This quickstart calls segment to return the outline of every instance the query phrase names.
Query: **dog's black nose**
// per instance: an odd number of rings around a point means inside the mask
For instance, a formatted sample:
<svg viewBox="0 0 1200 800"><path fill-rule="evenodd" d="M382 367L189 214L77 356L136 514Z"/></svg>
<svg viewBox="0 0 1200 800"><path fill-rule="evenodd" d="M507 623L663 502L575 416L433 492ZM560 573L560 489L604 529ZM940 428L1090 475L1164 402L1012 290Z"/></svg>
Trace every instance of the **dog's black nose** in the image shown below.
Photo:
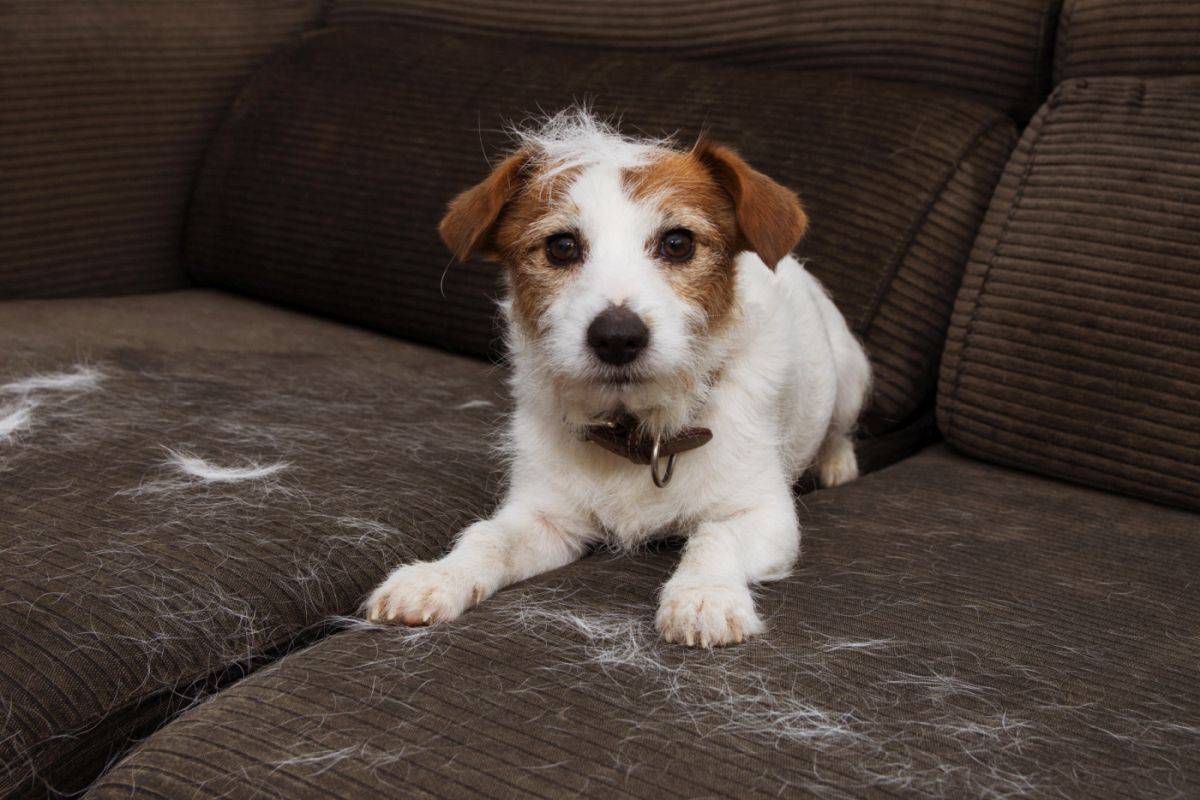
<svg viewBox="0 0 1200 800"><path fill-rule="evenodd" d="M646 346L649 339L649 330L639 315L622 306L610 306L593 320L587 331L587 342L600 360L613 365L623 365L633 361Z"/></svg>

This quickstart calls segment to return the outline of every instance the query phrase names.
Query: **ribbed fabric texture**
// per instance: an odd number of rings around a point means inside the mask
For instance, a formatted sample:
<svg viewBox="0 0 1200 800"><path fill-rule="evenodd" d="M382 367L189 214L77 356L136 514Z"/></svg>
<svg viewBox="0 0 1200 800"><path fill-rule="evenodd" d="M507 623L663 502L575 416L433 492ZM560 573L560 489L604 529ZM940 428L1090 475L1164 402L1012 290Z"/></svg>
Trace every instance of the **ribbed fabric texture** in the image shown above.
<svg viewBox="0 0 1200 800"><path fill-rule="evenodd" d="M1200 238L1200 78L1079 80L1062 85L1026 132L1002 180L976 246L954 312L940 379L940 424L949 442L973 455L1167 503L1200 509Z"/></svg>
<svg viewBox="0 0 1200 800"><path fill-rule="evenodd" d="M873 391L866 427L885 431L912 412L921 398L929 394L936 383L940 352L944 344L945 332L961 277L961 269L999 175L997 166L1006 160L1015 138L1006 124L984 130L943 173L944 184L932 195L924 216L913 220L910 228L887 263L888 279L876 283L874 296L864 306L858 297L853 308L866 308L853 322L866 345L873 361ZM865 288L858 270L817 268L812 268L838 297L853 296L854 288ZM839 220L838 225L861 224L858 236L870 237L866 220ZM848 246L855 233L846 229L838 246ZM871 200L884 203L891 196L882 188ZM859 197L861 213L869 218L868 198Z"/></svg>
<svg viewBox="0 0 1200 800"><path fill-rule="evenodd" d="M61 300L8 311L0 386L39 372L74 371L82 349L103 376L88 392L32 391L29 424L0 444L0 797L36 797L82 790L133 738L152 731L167 715L293 645L322 633L328 616L349 614L396 563L438 555L454 533L487 510L500 480L489 444L502 403L498 374L488 365L233 298L185 292L104 300ZM283 466L264 478L207 482L172 465L170 449L220 469ZM0 419L18 402L11 391L0 389Z"/></svg>
<svg viewBox="0 0 1200 800"><path fill-rule="evenodd" d="M796 70L845 70L872 77L926 84L971 93L1027 119L1048 91L1050 52L1058 0L973 0L949 3L938 0L754 0L734 3L685 0L570 0L469 0L447 4L436 0L334 0L329 24L419 23L449 31L531 36L556 45L593 45L721 62Z"/></svg>
<svg viewBox="0 0 1200 800"><path fill-rule="evenodd" d="M599 113L620 113L625 131L677 132L685 143L703 129L738 148L756 166L802 194L812 221L810 236L798 249L864 338L875 362L877 393L868 419L873 430L886 430L904 421L932 390L943 333L971 242L1015 134L1007 117L978 103L931 91L836 75L796 76L655 60L624 54L600 54L390 27L382 30L342 29L321 33L268 66L248 85L209 151L188 227L187 254L191 272L199 280L478 356L496 352L495 297L501 293L498 266L454 263L437 236L436 225L449 199L487 175L484 152L494 157L509 146L501 125L536 109L554 110L590 94Z"/></svg>
<svg viewBox="0 0 1200 800"><path fill-rule="evenodd" d="M1058 28L1053 70L1056 82L1089 76L1150 76L1200 73L1200 4L1192 0L1138 0L1134 2L1120 2L1116 0L1066 0Z"/></svg>
<svg viewBox="0 0 1200 800"><path fill-rule="evenodd" d="M205 146L243 80L268 52L315 23L322 0L269 0L252 4L231 0L194 3L183 0L126 0L104 3L93 0L0 3L0 298L143 292L180 287L188 283L180 263L182 221L189 192Z"/></svg>
<svg viewBox="0 0 1200 800"><path fill-rule="evenodd" d="M1200 557L1195 515L968 460L938 448L844 487L808 497L799 517L807 532L798 574L758 593L770 630L759 641L707 653L658 642L652 628L655 592L674 565L675 553L662 551L619 557L602 554L501 592L456 622L413 634L388 628L337 634L258 673L155 734L94 787L89 798L262 796L286 798L435 797L557 798L818 797L1131 797L1189 795L1200 782L1200 750L1195 747L1200 698L1194 667L1200 657L1200 606L1192 600Z"/></svg>

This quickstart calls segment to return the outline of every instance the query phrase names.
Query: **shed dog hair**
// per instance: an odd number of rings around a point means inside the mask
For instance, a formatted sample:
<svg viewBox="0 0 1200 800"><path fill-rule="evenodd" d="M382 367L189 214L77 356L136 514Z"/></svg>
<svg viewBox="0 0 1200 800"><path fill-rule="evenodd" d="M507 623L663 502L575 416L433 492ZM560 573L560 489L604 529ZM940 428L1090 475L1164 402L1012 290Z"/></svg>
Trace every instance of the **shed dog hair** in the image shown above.
<svg viewBox="0 0 1200 800"><path fill-rule="evenodd" d="M730 149L703 138L689 150L668 141L629 139L580 109L552 116L539 130L518 133L519 145L483 182L453 199L439 229L456 258L497 260L506 268L508 291L503 301L515 399L507 446L512 463L509 490L493 516L465 528L445 558L398 567L370 596L365 607L370 620L419 625L452 620L506 585L567 565L599 541L629 548L663 534L687 537L681 562L661 591L656 627L667 640L706 647L734 643L764 630L750 591L753 585L786 577L798 556L800 535L791 486L814 463L824 486L838 485L858 476L851 435L869 386L869 361L835 305L791 253L808 222L796 195L750 166ZM654 441L678 456L645 464Z"/></svg>

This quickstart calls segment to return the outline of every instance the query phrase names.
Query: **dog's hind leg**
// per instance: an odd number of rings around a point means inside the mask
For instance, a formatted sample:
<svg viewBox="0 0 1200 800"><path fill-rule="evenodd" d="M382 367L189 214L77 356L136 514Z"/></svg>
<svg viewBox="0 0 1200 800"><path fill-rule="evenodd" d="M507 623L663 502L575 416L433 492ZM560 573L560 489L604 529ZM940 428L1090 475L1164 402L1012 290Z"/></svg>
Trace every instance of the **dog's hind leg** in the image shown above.
<svg viewBox="0 0 1200 800"><path fill-rule="evenodd" d="M828 488L840 485L856 479L859 475L857 459L852 438L848 433L837 431L831 428L818 452L817 463L818 480L822 486Z"/></svg>
<svg viewBox="0 0 1200 800"><path fill-rule="evenodd" d="M846 483L858 477L858 465L853 442L853 434L869 390L871 381L871 369L869 360L862 346L847 326L844 319L826 296L820 298L828 307L822 309L837 375L835 403L827 432L817 456L818 479L823 487L831 487Z"/></svg>

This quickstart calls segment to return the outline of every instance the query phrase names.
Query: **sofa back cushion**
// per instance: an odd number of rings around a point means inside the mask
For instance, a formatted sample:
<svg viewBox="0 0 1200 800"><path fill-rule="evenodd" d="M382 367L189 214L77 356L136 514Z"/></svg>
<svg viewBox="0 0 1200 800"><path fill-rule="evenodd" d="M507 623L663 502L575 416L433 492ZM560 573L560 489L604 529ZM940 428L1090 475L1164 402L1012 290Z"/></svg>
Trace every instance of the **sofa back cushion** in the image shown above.
<svg viewBox="0 0 1200 800"><path fill-rule="evenodd" d="M1056 82L1088 76L1147 76L1200 73L1200 4L1192 0L1138 0L1134 2L1113 2L1109 0L1066 0L1058 27L1053 69Z"/></svg>
<svg viewBox="0 0 1200 800"><path fill-rule="evenodd" d="M322 0L209 0L199 3L129 0L101 3L90 0L0 3L0 299L88 294L116 294L177 288L188 284L180 260L180 242L188 197L204 148L243 81L269 52L318 21Z"/></svg>
<svg viewBox="0 0 1200 800"><path fill-rule="evenodd" d="M1060 0L857 0L853 3L824 0L745 0L735 3L698 3L690 0L470 0L332 0L329 24L416 23L448 31L527 36L553 44L574 44L669 55L673 57L792 70L842 70L877 78L924 84L969 93L1028 120L1049 90L1049 57Z"/></svg>
<svg viewBox="0 0 1200 800"><path fill-rule="evenodd" d="M1168 503L1200 509L1200 224L1200 77L1150 79L1123 78L1076 80L1061 85L1027 130L1003 176L972 256L954 313L940 379L939 422L949 441L964 451L988 459Z"/></svg>
<svg viewBox="0 0 1200 800"><path fill-rule="evenodd" d="M598 109L622 113L628 131L677 131L685 143L705 128L778 180L801 191L811 217L811 233L797 251L828 286L875 361L877 391L870 422L883 431L905 420L932 390L945 326L971 242L1015 135L1006 115L964 98L846 76L782 77L775 73L667 62L624 54L585 52L416 30L355 28L325 31L271 62L248 84L209 151L194 200L185 246L190 271L199 280L478 356L497 353L494 297L502 291L499 268L487 263L453 263L437 234L437 223L449 199L488 174L488 161L509 144L501 129L504 121L537 109L553 110L592 94Z"/></svg>

